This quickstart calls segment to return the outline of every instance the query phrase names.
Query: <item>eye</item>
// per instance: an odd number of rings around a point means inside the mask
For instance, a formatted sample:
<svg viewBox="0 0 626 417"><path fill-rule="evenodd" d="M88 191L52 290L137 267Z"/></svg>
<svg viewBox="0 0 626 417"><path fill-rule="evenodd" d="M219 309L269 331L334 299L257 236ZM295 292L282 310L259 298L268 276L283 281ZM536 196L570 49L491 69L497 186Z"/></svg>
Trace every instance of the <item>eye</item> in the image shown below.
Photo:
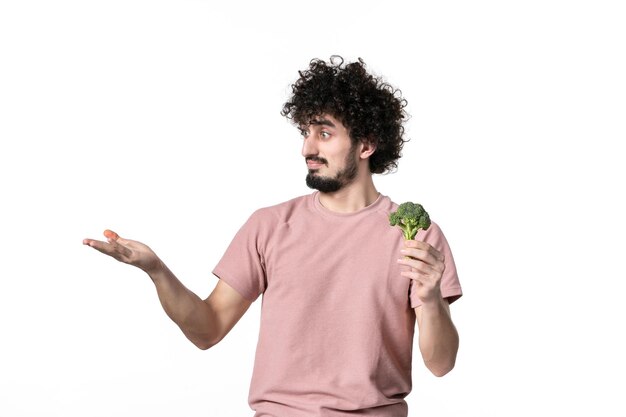
<svg viewBox="0 0 626 417"><path fill-rule="evenodd" d="M325 139L327 139L332 135L328 132L324 131L323 130L320 134L321 137Z"/></svg>
<svg viewBox="0 0 626 417"><path fill-rule="evenodd" d="M309 136L309 131L307 129L301 128L299 130L302 137L305 138Z"/></svg>

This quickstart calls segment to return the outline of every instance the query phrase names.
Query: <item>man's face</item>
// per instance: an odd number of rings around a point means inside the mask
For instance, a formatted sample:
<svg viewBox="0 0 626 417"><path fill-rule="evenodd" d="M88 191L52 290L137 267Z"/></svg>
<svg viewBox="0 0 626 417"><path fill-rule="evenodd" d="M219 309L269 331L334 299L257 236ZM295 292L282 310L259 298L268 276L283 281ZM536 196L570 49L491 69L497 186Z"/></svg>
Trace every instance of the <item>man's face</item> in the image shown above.
<svg viewBox="0 0 626 417"><path fill-rule="evenodd" d="M313 120L309 126L300 126L304 142L301 154L305 157L308 169L306 180L307 186L325 193L331 193L339 190L353 181L357 177L358 169L356 150L357 144L352 144L347 128L340 122L332 116L325 114Z"/></svg>

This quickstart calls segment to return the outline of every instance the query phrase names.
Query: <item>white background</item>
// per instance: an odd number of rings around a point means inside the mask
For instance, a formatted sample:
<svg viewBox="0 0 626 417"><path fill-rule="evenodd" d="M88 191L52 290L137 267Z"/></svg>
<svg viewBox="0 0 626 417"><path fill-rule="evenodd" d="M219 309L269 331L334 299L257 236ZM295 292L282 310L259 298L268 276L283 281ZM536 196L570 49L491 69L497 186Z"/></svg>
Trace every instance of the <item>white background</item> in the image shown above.
<svg viewBox="0 0 626 417"><path fill-rule="evenodd" d="M210 272L237 230L255 209L308 193L298 133L279 113L294 81L312 58L341 54L350 62L362 56L371 71L401 89L409 104L408 142L396 174L375 177L378 190L397 201L421 201L442 228L452 247L465 294L451 309L462 339L456 368L441 380L430 375L415 355L413 391L407 398L411 416L624 415L623 302L624 278L624 152L620 145L626 138L626 14L620 1L558 1L316 2L100 1L13 1L0 2L0 235L0 416L252 416L247 397L258 331L260 298L222 343L205 352L193 347L163 312L150 279L139 270L114 261L81 244L83 237L100 238L105 227L150 245L189 288L206 298L218 280Z"/></svg>

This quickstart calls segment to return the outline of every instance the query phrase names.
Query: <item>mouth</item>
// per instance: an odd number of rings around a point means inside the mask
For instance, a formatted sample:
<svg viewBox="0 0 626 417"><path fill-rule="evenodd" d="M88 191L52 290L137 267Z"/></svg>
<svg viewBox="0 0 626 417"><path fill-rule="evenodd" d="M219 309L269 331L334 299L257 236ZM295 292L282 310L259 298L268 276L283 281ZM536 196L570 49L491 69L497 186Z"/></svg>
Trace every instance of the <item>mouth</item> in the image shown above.
<svg viewBox="0 0 626 417"><path fill-rule="evenodd" d="M307 158L306 161L306 162L308 169L313 170L318 169L326 165L325 162L311 158Z"/></svg>
<svg viewBox="0 0 626 417"><path fill-rule="evenodd" d="M318 169L324 166L324 164L319 162L307 161L307 168L313 170Z"/></svg>

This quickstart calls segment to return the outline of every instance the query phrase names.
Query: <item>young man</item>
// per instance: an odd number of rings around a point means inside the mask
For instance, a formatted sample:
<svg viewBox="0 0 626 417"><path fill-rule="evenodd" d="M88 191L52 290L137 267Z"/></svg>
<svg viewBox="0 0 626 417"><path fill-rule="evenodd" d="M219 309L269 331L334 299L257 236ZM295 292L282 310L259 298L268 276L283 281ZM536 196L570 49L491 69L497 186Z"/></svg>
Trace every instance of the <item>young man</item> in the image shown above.
<svg viewBox="0 0 626 417"><path fill-rule="evenodd" d="M296 417L361 415L399 417L409 415L405 398L410 392L413 337L416 320L419 328L419 348L427 368L439 377L453 369L458 348L458 335L451 319L449 304L462 294L450 248L440 228L433 221L427 231L421 230L414 240L405 240L399 228L389 225L389 214L398 206L376 190L371 175L395 168L403 145L404 101L391 86L367 73L362 60L346 65L332 58L330 63L314 59L294 85L292 98L284 106L282 113L299 127L303 138L302 154L308 169L306 183L317 191L277 205L258 210L244 223L213 272L220 279L210 296L204 301L185 287L150 248L140 242L124 239L111 231L105 231L107 242L85 239L84 244L146 271L156 286L164 310L190 340L201 349L209 349L224 338L259 295L263 294L260 331L249 398L255 416Z"/></svg>

